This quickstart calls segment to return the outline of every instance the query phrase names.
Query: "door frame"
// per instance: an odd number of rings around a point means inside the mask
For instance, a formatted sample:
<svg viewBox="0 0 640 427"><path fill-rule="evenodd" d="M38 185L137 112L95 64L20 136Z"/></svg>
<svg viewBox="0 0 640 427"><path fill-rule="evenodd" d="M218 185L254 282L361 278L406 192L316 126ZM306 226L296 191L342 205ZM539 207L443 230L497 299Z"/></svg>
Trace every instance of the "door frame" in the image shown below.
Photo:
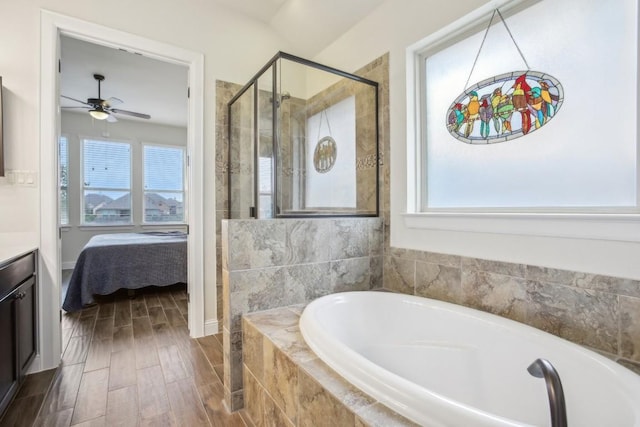
<svg viewBox="0 0 640 427"><path fill-rule="evenodd" d="M58 195L58 155L57 142L60 135L59 70L60 35L65 35L78 39L105 46L130 50L151 58L188 67L188 78L189 84L187 139L187 205L189 230L188 243L188 327L192 338L205 335L204 294L204 205L203 154L204 138L203 129L204 107L204 57L202 53L194 52L157 41L45 10L41 10L40 89L40 180L39 305L39 356L32 366L32 372L57 367L60 362L62 346L60 289L61 285L61 242L59 228Z"/></svg>

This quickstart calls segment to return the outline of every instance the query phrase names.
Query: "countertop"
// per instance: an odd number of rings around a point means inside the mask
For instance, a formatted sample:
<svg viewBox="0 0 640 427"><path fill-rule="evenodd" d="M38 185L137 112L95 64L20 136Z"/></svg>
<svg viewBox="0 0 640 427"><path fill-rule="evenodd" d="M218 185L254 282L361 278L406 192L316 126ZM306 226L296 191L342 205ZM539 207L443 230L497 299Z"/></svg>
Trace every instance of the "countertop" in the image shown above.
<svg viewBox="0 0 640 427"><path fill-rule="evenodd" d="M0 265L2 265L8 261L19 256L30 252L38 248L38 243L39 241L37 233L33 232L9 232L5 233L0 233Z"/></svg>

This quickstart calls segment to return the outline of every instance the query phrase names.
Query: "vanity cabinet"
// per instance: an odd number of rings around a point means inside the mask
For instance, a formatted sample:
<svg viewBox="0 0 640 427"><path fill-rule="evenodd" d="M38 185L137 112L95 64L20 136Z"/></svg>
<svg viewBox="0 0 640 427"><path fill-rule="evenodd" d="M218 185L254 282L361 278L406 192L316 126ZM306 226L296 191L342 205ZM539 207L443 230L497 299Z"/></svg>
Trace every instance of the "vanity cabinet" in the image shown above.
<svg viewBox="0 0 640 427"><path fill-rule="evenodd" d="M29 364L37 352L36 316L37 311L36 282L36 252L31 252L25 255L19 256L0 264L0 417L10 403L27 371Z"/></svg>

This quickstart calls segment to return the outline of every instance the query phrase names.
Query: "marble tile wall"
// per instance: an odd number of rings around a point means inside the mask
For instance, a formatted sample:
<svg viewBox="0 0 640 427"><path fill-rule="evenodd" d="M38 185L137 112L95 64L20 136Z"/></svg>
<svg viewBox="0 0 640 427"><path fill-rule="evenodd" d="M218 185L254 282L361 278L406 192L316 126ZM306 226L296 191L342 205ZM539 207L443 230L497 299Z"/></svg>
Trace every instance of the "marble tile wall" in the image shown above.
<svg viewBox="0 0 640 427"><path fill-rule="evenodd" d="M228 110L227 105L231 98L243 87L238 84L216 80L216 153L215 157L216 225L216 276L217 314L219 322L222 322L223 313L221 220L230 218L229 205L229 168L233 167L241 175L250 175L250 171L240 169L244 166L240 163L229 165ZM380 165L379 175L380 189L380 211L388 231L389 206L389 169L383 160L389 156L389 55L385 54L353 73L379 83L378 92L379 105L378 112L378 123L379 145L378 161ZM283 110L287 110L283 118L284 128L293 135L304 135L304 129L293 129L292 125L287 124L292 112L300 109L307 105L305 101L293 98L283 104ZM237 124L232 131L239 132L244 132L240 137L249 137L253 124L245 121ZM369 173L375 169L369 160L371 156L364 156L360 159L362 164L360 168L363 174ZM291 195L282 195L281 203L285 206L295 206ZM252 109L252 105L248 102L242 102L242 108ZM238 208L243 211L233 214L238 218L249 210ZM286 183L294 178L285 176L281 179ZM291 169L291 175L302 172ZM369 192L365 199L372 197L373 193ZM252 115L241 114L243 117ZM241 198L237 195L231 197ZM389 232L385 230L387 237Z"/></svg>
<svg viewBox="0 0 640 427"><path fill-rule="evenodd" d="M222 323L222 260L221 227L222 220L229 218L228 191L228 172L229 168L228 149L229 145L228 136L228 110L227 105L234 95L240 90L242 86L232 83L221 81L216 81L216 132L215 177L216 204L215 208L216 214L215 218L216 224L216 286L217 308L217 317L220 324Z"/></svg>
<svg viewBox="0 0 640 427"><path fill-rule="evenodd" d="M509 263L390 247L385 253L384 266L384 289L442 300L475 308L515 320L535 327L597 351L640 374L640 281L520 264Z"/></svg>
<svg viewBox="0 0 640 427"><path fill-rule="evenodd" d="M246 409L255 425L300 426L315 426L319 425L348 427L373 426L416 426L412 422L400 416L350 384L319 359L306 344L297 327L302 305L279 308L243 316L243 346L244 350L243 379L245 389Z"/></svg>
<svg viewBox="0 0 640 427"><path fill-rule="evenodd" d="M380 288L382 284L382 245L383 239L382 222L381 218L335 218L325 219L222 220L223 328L225 402L230 410L238 410L243 407L242 340L241 318L243 314L296 304L306 303L323 295L337 292Z"/></svg>

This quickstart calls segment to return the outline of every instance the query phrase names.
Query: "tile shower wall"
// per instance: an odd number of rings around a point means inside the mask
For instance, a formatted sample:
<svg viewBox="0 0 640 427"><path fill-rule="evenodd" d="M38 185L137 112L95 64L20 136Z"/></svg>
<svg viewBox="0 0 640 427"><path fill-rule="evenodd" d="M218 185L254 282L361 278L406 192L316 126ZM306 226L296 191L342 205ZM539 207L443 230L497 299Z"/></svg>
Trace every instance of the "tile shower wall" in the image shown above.
<svg viewBox="0 0 640 427"><path fill-rule="evenodd" d="M240 171L240 165L229 165L228 114L227 104L243 85L221 81L216 81L216 155L215 159L216 223L216 279L217 311L218 320L222 324L223 310L221 225L221 221L230 217L228 209L229 191L228 173L230 166ZM354 73L358 75L379 83L378 92L379 103L378 114L379 149L378 158L380 165L379 177L380 207L381 216L387 225L385 232L388 237L389 199L389 169L383 160L389 156L389 58L387 53ZM283 118L283 130L294 133L304 139L304 129L295 130L289 122L293 111L300 110L306 105L305 101L294 98L282 104L286 114ZM371 164L371 153L362 153L359 157L357 167L359 175L363 177L375 170L375 163ZM301 173L291 167L284 170L283 183L286 187L291 180L291 176ZM294 206L290 195L283 195L282 204L286 206ZM359 203L366 204L362 199ZM369 192L369 198L373 193Z"/></svg>
<svg viewBox="0 0 640 427"><path fill-rule="evenodd" d="M223 239L221 220L228 218L228 155L229 145L227 131L228 118L227 103L242 86L231 83L217 81L216 172L217 270L218 317L223 324L225 367L224 380L226 405L233 410L242 407L242 342L239 318L242 313L256 311L299 302L306 302L324 294L348 290L376 288L382 285L383 224L389 213L389 195L388 191L389 171L384 161L389 155L389 126L388 53L359 70L356 74L378 82L379 107L378 114L380 180L381 212L384 218L295 220L227 221ZM364 158L360 170L376 170ZM225 242L225 262L223 267L222 253L223 241ZM232 254L230 264L228 255L233 247Z"/></svg>
<svg viewBox="0 0 640 427"><path fill-rule="evenodd" d="M640 281L520 264L516 264L396 248L390 248L385 252L384 269L384 288L393 291L437 299L467 306L519 321L595 350L640 374Z"/></svg>
<svg viewBox="0 0 640 427"><path fill-rule="evenodd" d="M241 320L243 314L296 304L303 304L326 294L345 291L374 289L382 287L382 220L378 218L335 218L322 219L224 220L222 224L223 272L223 333L225 402L230 410L240 409L243 405L242 360L242 339Z"/></svg>
<svg viewBox="0 0 640 427"><path fill-rule="evenodd" d="M222 323L223 310L222 307L222 256L221 233L221 223L223 219L229 218L228 203L228 172L229 168L228 155L228 149L229 145L228 136L228 110L227 105L234 95L239 92L242 86L237 84L220 81L216 81L216 144L215 167L216 215L215 219L216 223L216 285L217 307L217 317L220 324Z"/></svg>
<svg viewBox="0 0 640 427"><path fill-rule="evenodd" d="M294 102L282 104L286 107L282 111L282 129L288 131L288 136L282 138L281 145L283 149L282 160L285 177L291 172L298 172L296 178L310 179L314 171L300 170L300 166L295 163L298 157L292 154L301 147L306 147L307 124L310 117L320 114L327 109L350 97L355 97L355 110L354 114L356 139L355 144L355 155L356 211L360 213L375 213L376 205L376 153L375 140L376 132L375 89L371 86L352 80L344 78L313 96L307 101L291 98ZM304 200L304 186L300 185L297 190L294 190L295 180L290 179L283 182L281 186L283 201L282 205L285 210L291 209L296 210L305 204L300 202L287 205L285 195L299 193L298 197ZM327 116L327 125L330 133L330 124ZM290 203L296 201L289 197ZM361 75L360 71L355 73ZM312 151L308 146L307 150Z"/></svg>

